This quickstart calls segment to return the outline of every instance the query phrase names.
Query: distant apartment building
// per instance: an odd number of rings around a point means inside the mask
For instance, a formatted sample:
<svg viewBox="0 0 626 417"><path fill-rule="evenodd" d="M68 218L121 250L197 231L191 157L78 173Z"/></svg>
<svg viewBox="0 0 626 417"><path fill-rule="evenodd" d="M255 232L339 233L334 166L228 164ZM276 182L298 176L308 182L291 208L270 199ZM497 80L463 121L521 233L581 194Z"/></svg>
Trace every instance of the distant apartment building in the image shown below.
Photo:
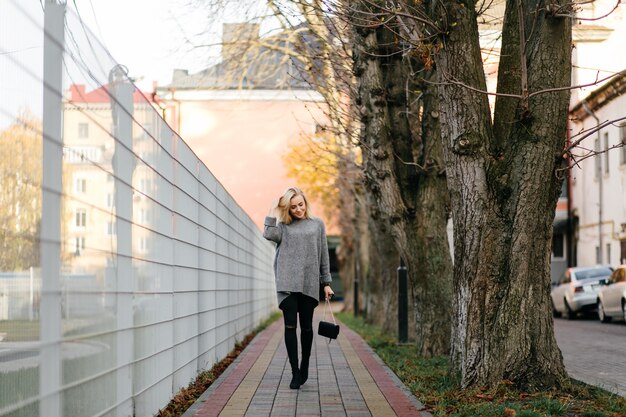
<svg viewBox="0 0 626 417"><path fill-rule="evenodd" d="M606 264L614 265L626 263L626 146L617 146L626 143L626 119L611 123L596 131L598 125L608 121L626 118L626 73L616 77L591 93L573 107L570 113L574 121L574 132L590 132L589 137L584 140L584 149L575 150L580 156L592 151L601 153L578 162L572 169L573 211L578 220L577 237L577 257L579 265Z"/></svg>
<svg viewBox="0 0 626 417"><path fill-rule="evenodd" d="M108 85L87 92L84 85L72 85L66 95L64 103L63 147L64 187L63 209L65 226L63 253L64 267L68 272L94 274L101 278L105 268L114 262L113 255L116 251L116 224L118 220L115 205L115 175L113 162L116 145L112 101ZM134 91L132 109L118 110L129 112L132 118L132 143L130 151L135 155L132 180L133 198L132 226L133 230L133 252L139 255L148 251L150 245L145 226L149 225L153 216L153 206L148 197L155 184L153 171L145 164L153 158L154 144L148 137L158 125L159 118L150 101L140 93Z"/></svg>

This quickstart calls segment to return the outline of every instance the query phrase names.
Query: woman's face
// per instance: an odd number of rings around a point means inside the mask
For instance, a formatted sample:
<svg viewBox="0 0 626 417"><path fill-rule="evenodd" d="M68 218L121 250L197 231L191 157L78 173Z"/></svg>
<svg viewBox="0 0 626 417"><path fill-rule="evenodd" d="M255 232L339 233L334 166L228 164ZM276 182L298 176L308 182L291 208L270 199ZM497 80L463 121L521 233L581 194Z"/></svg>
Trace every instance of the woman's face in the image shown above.
<svg viewBox="0 0 626 417"><path fill-rule="evenodd" d="M301 195L297 195L292 197L290 201L289 214L290 212L291 216L297 219L301 219L305 218L307 208L304 199Z"/></svg>

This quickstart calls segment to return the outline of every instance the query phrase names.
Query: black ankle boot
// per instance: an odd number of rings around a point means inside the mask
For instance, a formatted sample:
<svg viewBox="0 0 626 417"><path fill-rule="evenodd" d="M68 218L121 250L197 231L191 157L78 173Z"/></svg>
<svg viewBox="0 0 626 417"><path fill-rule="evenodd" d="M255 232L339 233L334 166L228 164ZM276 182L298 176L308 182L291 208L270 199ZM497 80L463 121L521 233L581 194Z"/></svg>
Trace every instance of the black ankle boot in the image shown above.
<svg viewBox="0 0 626 417"><path fill-rule="evenodd" d="M307 360L306 362L303 360L300 367L300 385L304 385L308 378L308 369L309 365Z"/></svg>
<svg viewBox="0 0 626 417"><path fill-rule="evenodd" d="M292 371L292 379L290 384L290 388L293 389L299 389L301 385L300 378L300 371L298 370L294 370L296 371Z"/></svg>

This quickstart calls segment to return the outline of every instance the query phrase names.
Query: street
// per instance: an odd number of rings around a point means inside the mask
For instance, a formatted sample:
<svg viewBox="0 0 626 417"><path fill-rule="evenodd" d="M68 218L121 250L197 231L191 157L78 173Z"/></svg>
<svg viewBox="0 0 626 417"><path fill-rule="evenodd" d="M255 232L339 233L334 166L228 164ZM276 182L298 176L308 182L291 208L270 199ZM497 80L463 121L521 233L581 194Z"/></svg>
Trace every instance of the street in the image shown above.
<svg viewBox="0 0 626 417"><path fill-rule="evenodd" d="M554 319L555 335L563 356L565 365L570 376L575 379L591 384L596 385L622 396L626 396L626 325L622 322L603 324L595 317L586 317L571 321L561 318Z"/></svg>

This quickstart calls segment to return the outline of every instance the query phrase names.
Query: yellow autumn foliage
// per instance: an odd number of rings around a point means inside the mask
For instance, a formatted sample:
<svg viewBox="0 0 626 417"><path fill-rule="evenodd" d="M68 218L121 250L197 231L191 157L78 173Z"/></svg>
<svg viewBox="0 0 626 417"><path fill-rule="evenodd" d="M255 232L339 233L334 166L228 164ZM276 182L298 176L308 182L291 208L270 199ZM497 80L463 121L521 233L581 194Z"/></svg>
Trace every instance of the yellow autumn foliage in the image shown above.
<svg viewBox="0 0 626 417"><path fill-rule="evenodd" d="M338 175L338 161L342 153L342 148L337 142L336 136L329 132L321 131L312 136L302 135L297 144L290 145L287 151L283 156L283 161L287 170L287 175L295 180L306 192L310 199L320 204L326 218L330 221L336 221L339 196L336 180Z"/></svg>
<svg viewBox="0 0 626 417"><path fill-rule="evenodd" d="M0 221L3 226L0 235L0 270L4 271L21 270L38 264L39 258L39 242L38 242L41 212L42 144L41 121L28 112L23 112L15 122L0 132L0 201Z"/></svg>

